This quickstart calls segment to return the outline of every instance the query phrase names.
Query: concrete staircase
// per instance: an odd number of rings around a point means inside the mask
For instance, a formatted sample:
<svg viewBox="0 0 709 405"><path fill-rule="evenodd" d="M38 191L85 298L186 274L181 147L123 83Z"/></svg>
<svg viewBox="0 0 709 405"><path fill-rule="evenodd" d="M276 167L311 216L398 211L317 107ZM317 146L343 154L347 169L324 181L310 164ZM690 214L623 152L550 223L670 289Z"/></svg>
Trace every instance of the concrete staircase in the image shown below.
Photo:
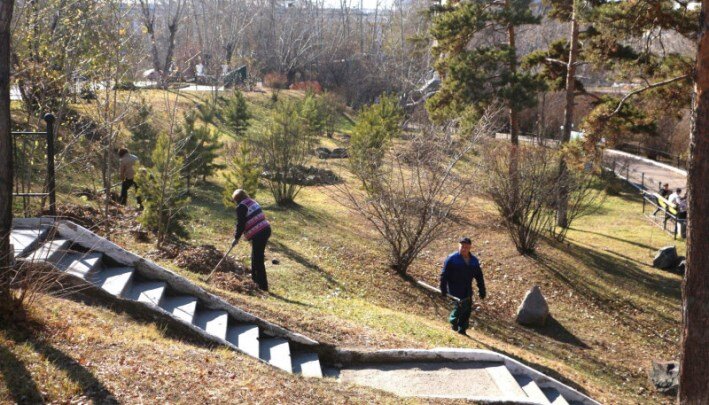
<svg viewBox="0 0 709 405"><path fill-rule="evenodd" d="M24 224L22 220L16 222L11 236L15 257L20 266L25 262L43 262L50 263L75 282L84 283L86 288L100 289L105 296L142 305L145 309L167 317L199 332L202 336L262 361L290 373L295 373L308 377L323 377L318 354L307 349L307 345L318 342L308 341L299 335L290 333L253 316L248 316L225 302L215 305L220 300L213 296L203 299L210 295L188 281L151 263L155 267L152 272L142 271L140 264L148 264L144 260L131 263L126 254L116 255L117 246L76 225L62 222L55 226L45 221L24 221L27 228L19 228Z"/></svg>
<svg viewBox="0 0 709 405"><path fill-rule="evenodd" d="M66 281L94 292L109 300L115 300L166 320L172 325L186 329L206 339L245 354L286 372L309 377L336 377L339 381L361 384L390 391L401 396L463 398L483 403L562 404L598 404L594 400L563 384L513 359L492 351L457 349L358 351L336 349L327 351L330 367L323 372L319 353L323 353L320 343L301 335L287 330L235 307L184 278L149 261L139 257L71 222L41 218L14 220L11 241L18 266L28 263L50 263ZM457 384L464 379L468 385Z"/></svg>

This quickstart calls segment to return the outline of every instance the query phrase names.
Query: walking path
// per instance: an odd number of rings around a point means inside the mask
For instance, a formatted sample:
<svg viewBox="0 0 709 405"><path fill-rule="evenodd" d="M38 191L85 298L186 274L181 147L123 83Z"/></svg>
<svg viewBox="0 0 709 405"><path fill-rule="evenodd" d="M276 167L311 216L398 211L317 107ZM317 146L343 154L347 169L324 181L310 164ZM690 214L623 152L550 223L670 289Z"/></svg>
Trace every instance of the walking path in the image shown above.
<svg viewBox="0 0 709 405"><path fill-rule="evenodd" d="M606 168L613 169L618 176L625 179L638 188L650 191L658 191L660 183L668 183L671 190L678 188L686 189L687 180L687 171L643 157L614 149L604 149L603 163ZM537 143L539 138L528 136L519 136L519 141L527 143ZM545 146L554 147L558 146L558 141L550 139L543 140ZM509 139L509 134L503 133L496 133L495 139Z"/></svg>
<svg viewBox="0 0 709 405"><path fill-rule="evenodd" d="M669 165L661 163L639 156L617 150L607 149L604 153L604 166L613 170L620 177L624 178L629 182L638 188L653 191L658 191L661 184L668 183L671 190L678 188L685 189L687 184L687 172Z"/></svg>

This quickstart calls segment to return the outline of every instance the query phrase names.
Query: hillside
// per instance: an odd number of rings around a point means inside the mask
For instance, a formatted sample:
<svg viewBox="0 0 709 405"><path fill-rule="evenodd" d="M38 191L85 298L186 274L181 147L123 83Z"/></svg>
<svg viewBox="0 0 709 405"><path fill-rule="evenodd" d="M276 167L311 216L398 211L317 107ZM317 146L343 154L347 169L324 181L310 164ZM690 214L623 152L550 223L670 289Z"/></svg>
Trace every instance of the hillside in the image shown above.
<svg viewBox="0 0 709 405"><path fill-rule="evenodd" d="M640 198L629 189L608 197L601 210L576 222L564 245L546 240L534 258L520 255L509 240L491 203L478 196L456 212L457 225L447 230L447 235L429 247L411 269L411 275L435 285L442 262L462 234L473 238L473 252L481 259L489 295L466 338L451 332L446 320L449 303L410 284L388 268L384 249L372 228L337 203L333 186L305 187L294 207L278 208L266 189L256 195L275 231L266 253L271 293L259 294L250 289L244 275L218 275L214 284L203 284L198 274L182 268L148 242L138 242L129 232L135 213L132 209L118 209L109 238L126 248L147 256L257 315L328 344L356 348L441 347L483 348L502 352L559 379L605 403L671 403L673 398L656 395L645 374L651 359L676 359L680 334L680 277L648 266L657 248L674 243L683 255L684 245L648 222L641 213ZM400 402L395 398L372 390L338 385L328 381L310 381L283 374L224 349L212 351L203 345L169 333L158 324L119 313L94 303L88 307L69 299L44 298L32 307L33 318L43 326L33 326L34 334L26 341L28 332L4 325L0 337L0 355L17 366L1 370L0 401L42 395L48 400L65 401L86 394L85 384L103 388L120 402L208 402L231 397L236 401L320 403L341 402ZM234 211L221 203L222 177L214 176L195 188L190 207L190 245L213 245L222 251L228 247L234 227ZM533 285L540 285L549 302L554 321L542 329L523 328L514 323L513 315L524 293ZM76 192L91 183L90 174L78 171L59 175L61 211L80 218L94 202L76 196ZM166 125L166 114L157 107L165 95L152 90L145 95L155 106L157 124ZM248 93L247 98L258 119L270 95ZM337 173L348 182L341 160L326 160L313 163ZM190 106L199 96L191 93L176 105L181 112ZM233 255L238 261L249 256L247 243L235 248ZM345 143L337 136L322 141L330 147ZM95 215L86 224L102 225ZM300 97L296 92L282 92L282 96ZM35 384L19 383L30 378Z"/></svg>

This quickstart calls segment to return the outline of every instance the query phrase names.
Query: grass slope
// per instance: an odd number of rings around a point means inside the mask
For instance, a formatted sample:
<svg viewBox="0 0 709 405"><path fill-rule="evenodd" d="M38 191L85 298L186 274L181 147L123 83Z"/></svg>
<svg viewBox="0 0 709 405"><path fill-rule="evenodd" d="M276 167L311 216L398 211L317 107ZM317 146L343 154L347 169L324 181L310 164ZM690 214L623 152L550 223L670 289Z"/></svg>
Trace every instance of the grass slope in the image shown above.
<svg viewBox="0 0 709 405"><path fill-rule="evenodd" d="M686 250L682 241L676 241L642 216L639 197L626 189L618 196L610 196L599 213L577 220L564 244L545 240L534 258L519 255L505 233L490 201L475 199L458 211L459 222L448 230L446 237L431 245L411 269L411 275L435 285L443 258L456 248L455 240L462 234L473 237L473 251L481 259L490 295L466 338L451 332L446 322L448 303L409 284L387 268L385 248L367 223L337 204L335 188L331 186L305 188L297 199L298 205L287 209L277 207L265 189L257 196L274 228L266 259L280 259L280 265L266 264L272 292L266 296L242 294L203 284L207 288L249 311L318 340L343 347L374 348L414 347L429 348L440 346L482 348L503 352L566 382L605 403L671 403L672 399L655 394L644 372L652 359L676 359L681 325L680 291L681 277L651 268L652 256L659 247L676 243L681 255ZM195 189L190 209L193 244L212 244L225 251L233 233L234 211L221 205L221 178L217 176ZM544 328L530 329L514 324L514 313L525 292L533 285L540 285L550 305L553 320ZM130 234L113 231L112 240L143 255L154 249L152 245L134 241ZM182 356L193 351L236 361L237 355L187 346L174 354L176 361L189 364ZM254 109L263 112L270 97L261 93L246 96ZM156 379L140 383L147 389L168 393L174 386ZM201 284L198 275L177 267L169 259L157 262ZM310 387L310 383L284 376L273 389L286 390L292 384ZM234 250L234 256L248 262L249 246L244 242ZM343 162L330 160L316 163L341 173ZM200 389L215 390L216 380L204 384ZM157 341L153 350L163 350L164 341ZM78 201L66 193L59 201ZM85 348L78 344L67 350L82 352ZM126 318L117 318L127 326L132 323ZM70 395L57 390L56 397ZM60 313L53 322L62 322ZM377 402L391 399L383 395Z"/></svg>

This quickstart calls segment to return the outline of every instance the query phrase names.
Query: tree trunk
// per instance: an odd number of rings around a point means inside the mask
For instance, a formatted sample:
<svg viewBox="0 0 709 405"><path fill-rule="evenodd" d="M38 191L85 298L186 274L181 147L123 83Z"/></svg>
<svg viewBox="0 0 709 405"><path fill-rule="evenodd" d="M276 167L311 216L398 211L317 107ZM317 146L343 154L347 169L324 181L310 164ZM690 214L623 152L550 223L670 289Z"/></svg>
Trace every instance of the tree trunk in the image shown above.
<svg viewBox="0 0 709 405"><path fill-rule="evenodd" d="M695 94L688 175L689 216L686 271L683 287L683 331L680 373L679 402L683 404L709 404L709 248L709 191L706 186L709 182L709 0L704 0L700 20L699 41L697 51L695 77Z"/></svg>
<svg viewBox="0 0 709 405"><path fill-rule="evenodd" d="M519 199L519 192L518 161L519 129L518 112L509 100L509 114L510 140L512 145L510 151L510 156L509 173L512 185L513 195L511 196L513 203L511 206L516 207L516 204ZM513 24L509 23L507 27L508 35L508 44L512 52L509 68L512 76L516 76L517 70L516 41L515 28ZM506 8L510 8L509 0L505 4ZM515 212L511 212L507 215L514 216Z"/></svg>
<svg viewBox="0 0 709 405"><path fill-rule="evenodd" d="M10 248L10 234L12 226L12 199L13 177L13 162L10 111L10 64L11 24L14 5L14 0L3 0L0 4L0 306L6 303L10 296L8 273L13 260L13 252Z"/></svg>
<svg viewBox="0 0 709 405"><path fill-rule="evenodd" d="M578 54L578 43L579 31L577 15L577 6L574 0L572 7L571 26L570 49L567 67L564 125L561 143L566 143L570 140L573 123L574 113L574 96L576 84L575 81L576 63ZM568 227L568 218L567 214L568 206L568 176L566 164L562 157L559 168L559 180L557 218L557 225L564 228Z"/></svg>

